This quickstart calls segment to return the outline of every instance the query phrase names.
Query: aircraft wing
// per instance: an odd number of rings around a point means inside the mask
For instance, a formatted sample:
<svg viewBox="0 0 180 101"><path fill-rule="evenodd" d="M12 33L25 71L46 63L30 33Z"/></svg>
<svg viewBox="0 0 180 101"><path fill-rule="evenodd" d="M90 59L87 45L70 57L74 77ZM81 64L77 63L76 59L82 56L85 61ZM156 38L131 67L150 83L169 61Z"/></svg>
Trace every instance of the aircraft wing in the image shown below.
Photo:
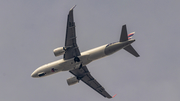
<svg viewBox="0 0 180 101"><path fill-rule="evenodd" d="M100 84L92 77L89 71L86 66L83 66L83 67L79 69L71 70L70 73L71 73L77 77L77 78L81 80L93 89L103 96L108 98L112 98L112 96L110 96Z"/></svg>
<svg viewBox="0 0 180 101"><path fill-rule="evenodd" d="M66 60L77 56L80 56L80 52L76 43L76 36L75 27L75 23L73 17L73 10L75 6L74 7L70 9L67 20L66 36L65 43L65 47L66 51L64 55L64 59Z"/></svg>

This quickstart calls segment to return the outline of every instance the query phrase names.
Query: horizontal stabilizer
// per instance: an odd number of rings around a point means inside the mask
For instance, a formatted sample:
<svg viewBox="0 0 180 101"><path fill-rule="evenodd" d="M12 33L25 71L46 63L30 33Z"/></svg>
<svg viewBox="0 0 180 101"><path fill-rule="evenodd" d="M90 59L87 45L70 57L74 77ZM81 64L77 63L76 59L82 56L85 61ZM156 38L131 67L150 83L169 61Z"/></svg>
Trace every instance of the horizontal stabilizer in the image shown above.
<svg viewBox="0 0 180 101"><path fill-rule="evenodd" d="M124 49L136 57L139 57L140 56L131 45L128 46L124 48Z"/></svg>

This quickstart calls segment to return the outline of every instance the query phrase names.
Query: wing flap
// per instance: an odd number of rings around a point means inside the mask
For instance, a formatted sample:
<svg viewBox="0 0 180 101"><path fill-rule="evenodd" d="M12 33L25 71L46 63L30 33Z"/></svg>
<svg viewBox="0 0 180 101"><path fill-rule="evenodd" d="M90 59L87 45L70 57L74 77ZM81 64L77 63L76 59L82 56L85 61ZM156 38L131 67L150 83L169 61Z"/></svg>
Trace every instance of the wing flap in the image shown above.
<svg viewBox="0 0 180 101"><path fill-rule="evenodd" d="M96 91L103 96L108 98L112 98L112 96L111 96L105 91L104 87L103 87L96 81L97 80L93 78L88 70L86 66L84 66L80 69L71 70L70 72L74 75L79 79L81 80L90 87Z"/></svg>

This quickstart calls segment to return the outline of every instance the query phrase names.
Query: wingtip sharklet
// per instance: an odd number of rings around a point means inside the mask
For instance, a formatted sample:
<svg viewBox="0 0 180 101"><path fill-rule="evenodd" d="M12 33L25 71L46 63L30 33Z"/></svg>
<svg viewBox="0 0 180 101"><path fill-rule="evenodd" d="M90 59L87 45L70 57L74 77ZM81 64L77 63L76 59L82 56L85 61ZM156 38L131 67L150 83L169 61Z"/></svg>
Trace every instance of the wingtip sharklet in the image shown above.
<svg viewBox="0 0 180 101"><path fill-rule="evenodd" d="M113 99L117 94L114 94L116 95L112 96Z"/></svg>
<svg viewBox="0 0 180 101"><path fill-rule="evenodd" d="M113 98L118 94L116 94L113 96L108 97L109 99Z"/></svg>
<svg viewBox="0 0 180 101"><path fill-rule="evenodd" d="M70 10L70 11L74 9L76 6L75 4Z"/></svg>

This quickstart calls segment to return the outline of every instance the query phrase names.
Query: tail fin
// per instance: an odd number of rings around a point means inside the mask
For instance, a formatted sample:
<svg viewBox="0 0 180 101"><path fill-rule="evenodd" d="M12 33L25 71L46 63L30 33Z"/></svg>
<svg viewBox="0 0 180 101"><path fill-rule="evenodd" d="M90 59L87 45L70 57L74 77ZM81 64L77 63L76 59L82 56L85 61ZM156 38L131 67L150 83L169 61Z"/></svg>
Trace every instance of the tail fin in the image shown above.
<svg viewBox="0 0 180 101"><path fill-rule="evenodd" d="M123 25L122 28L120 40L120 42L123 42L128 40L127 31L126 25Z"/></svg>
<svg viewBox="0 0 180 101"><path fill-rule="evenodd" d="M128 40L131 39L135 32L133 32L128 35L127 34L127 30L126 25L123 25L122 28L120 40L120 42L123 42ZM124 48L124 49L136 57L139 57L140 56L131 45L128 46Z"/></svg>

